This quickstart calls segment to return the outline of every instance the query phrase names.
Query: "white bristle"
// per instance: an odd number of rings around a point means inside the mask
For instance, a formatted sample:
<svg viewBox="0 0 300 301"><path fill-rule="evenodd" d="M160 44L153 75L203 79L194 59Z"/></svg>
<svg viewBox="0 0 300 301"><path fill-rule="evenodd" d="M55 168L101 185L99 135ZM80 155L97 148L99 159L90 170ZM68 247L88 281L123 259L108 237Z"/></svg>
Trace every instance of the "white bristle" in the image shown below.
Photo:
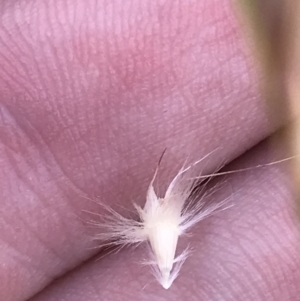
<svg viewBox="0 0 300 301"><path fill-rule="evenodd" d="M181 168L177 175L173 179L167 189L165 195L161 198L156 195L153 184L159 168L157 168L148 188L145 206L142 208L134 204L139 216L139 221L124 217L109 208L110 215L101 226L103 232L99 235L97 239L111 241L110 244L117 244L121 245L139 243L144 241L148 241L151 247L153 260L151 262L155 276L164 289L169 289L172 284L177 277L184 262L189 254L188 249L176 257L177 243L179 237L191 227L225 204L210 205L205 208L201 197L201 193L195 193L198 182L185 175L190 169L201 161L200 160L185 168Z"/></svg>

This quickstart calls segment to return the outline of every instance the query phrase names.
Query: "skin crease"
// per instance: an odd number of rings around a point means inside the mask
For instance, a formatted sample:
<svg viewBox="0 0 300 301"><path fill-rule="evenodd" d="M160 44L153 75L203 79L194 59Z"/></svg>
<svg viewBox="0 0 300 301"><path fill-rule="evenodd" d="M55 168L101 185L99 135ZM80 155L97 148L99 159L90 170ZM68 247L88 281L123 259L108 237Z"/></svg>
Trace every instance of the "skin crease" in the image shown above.
<svg viewBox="0 0 300 301"><path fill-rule="evenodd" d="M299 294L296 285L299 281L298 262L295 257L298 246L293 222L288 213L290 195L284 171L257 172L258 176L245 175L235 180L242 196L248 194L242 205L199 224L192 239L198 251L188 262L173 288L167 292L151 282L143 291L143 286L153 280L146 269L135 269L134 261L142 257L142 250L136 250L135 255L126 250L98 261L91 259L97 252L85 222L84 210L101 212L101 208L87 198L99 198L103 203L131 208L131 200L143 204L146 190L161 152L167 147L169 155L165 156L163 170L171 170L188 157L193 161L216 149L204 167L211 172L223 162L229 162L271 134L275 129L267 120L257 86L257 77L250 54L229 2L224 0L206 1L128 1L51 1L1 1L0 49L0 203L0 300L27 300L39 293L33 300L124 300L161 300L189 298L195 300L242 300L279 300L295 300ZM253 195L257 195L266 201L277 199L261 209ZM255 153L255 158L269 159L261 149ZM160 177L159 182L167 182L167 172ZM249 216L249 211L253 213L253 221ZM52 280L62 277L52 285Z"/></svg>

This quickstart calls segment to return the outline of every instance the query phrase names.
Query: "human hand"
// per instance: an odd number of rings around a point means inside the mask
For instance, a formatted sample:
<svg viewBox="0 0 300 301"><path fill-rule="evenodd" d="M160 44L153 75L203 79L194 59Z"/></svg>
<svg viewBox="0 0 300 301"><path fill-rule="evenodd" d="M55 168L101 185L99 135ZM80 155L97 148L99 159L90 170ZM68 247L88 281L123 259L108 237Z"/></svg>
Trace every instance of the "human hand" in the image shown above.
<svg viewBox="0 0 300 301"><path fill-rule="evenodd" d="M214 153L206 168L212 171L224 160L230 161L268 136L275 130L269 123L258 90L258 79L249 50L228 1L58 1L31 1L12 0L2 2L2 25L0 29L1 148L0 273L1 300L29 300L34 301L67 300L180 300L297 300L299 275L298 242L293 219L290 213L292 199L285 171L276 166L232 176L231 183L239 192L232 197L234 207L202 222L195 228L189 241L195 250L184 266L181 274L168 292L154 283L149 271L135 263L143 257L143 249L124 250L95 261L98 256L83 218L83 210L101 212L101 208L81 195L99 196L101 202L112 205L116 203L131 209L131 201L143 203L146 189L162 150L167 147L173 157L166 155L164 159L164 170L172 169L175 161L182 162L187 158L198 159L217 148L222 151ZM245 166L268 160L267 148L262 146L251 151L239 163ZM225 193L221 189L219 198Z"/></svg>

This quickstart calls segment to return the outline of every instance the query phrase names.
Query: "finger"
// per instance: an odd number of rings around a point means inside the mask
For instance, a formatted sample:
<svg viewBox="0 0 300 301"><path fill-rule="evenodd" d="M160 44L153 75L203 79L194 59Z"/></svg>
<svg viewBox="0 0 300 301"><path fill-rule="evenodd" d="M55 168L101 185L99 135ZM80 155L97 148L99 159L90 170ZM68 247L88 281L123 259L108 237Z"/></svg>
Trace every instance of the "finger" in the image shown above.
<svg viewBox="0 0 300 301"><path fill-rule="evenodd" d="M192 232L192 239L188 240L194 250L192 254L186 261L178 278L169 290L165 290L155 283L147 268L139 266L139 262L146 256L142 248L131 250L123 250L115 254L111 254L103 259L91 261L54 283L30 301L72 300L76 301L85 300L118 300L123 298L133 300L168 300L172 299L207 300L283 300L297 300L300 292L298 284L300 279L299 267L300 263L298 254L299 244L299 235L293 210L294 204L290 188L289 178L284 167L276 166L269 166L259 170L255 170L233 175L227 178L227 185L222 189L217 191L214 198L221 200L231 192L232 196L233 207L198 224ZM257 148L244 157L234 167L250 166L270 157L265 145Z"/></svg>
<svg viewBox="0 0 300 301"><path fill-rule="evenodd" d="M87 234L86 225L79 219L82 209L100 211L89 202L82 199L81 193L91 197L100 196L100 201L109 204L118 203L130 206L130 201L143 202L145 192L161 151L167 146L170 155L164 164L167 170L176 162L201 157L219 146L223 151L213 157L208 168L213 169L222 161L231 159L263 138L271 131L257 92L255 72L228 1L205 2L201 1L167 2L163 5L152 1L143 2L119 1L107 5L104 1L54 1L16 2L3 8L3 25L0 30L1 145L1 260L0 289L6 300L23 300L35 293L54 279L91 256L89 249L93 244Z"/></svg>

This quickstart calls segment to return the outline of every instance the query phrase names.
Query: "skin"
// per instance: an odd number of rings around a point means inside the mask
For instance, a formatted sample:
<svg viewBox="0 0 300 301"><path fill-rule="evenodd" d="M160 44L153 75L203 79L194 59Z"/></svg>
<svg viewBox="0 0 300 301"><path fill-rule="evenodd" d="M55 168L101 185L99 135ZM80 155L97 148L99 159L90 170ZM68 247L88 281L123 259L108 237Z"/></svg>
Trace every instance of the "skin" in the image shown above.
<svg viewBox="0 0 300 301"><path fill-rule="evenodd" d="M193 229L193 236L181 241L193 245L194 252L184 265L182 272L170 290L165 291L154 282L148 269L137 266L145 254L143 247L133 250L127 249L102 257L92 236L97 230L88 228L86 221L92 217L84 211L106 214L94 199L111 206L120 205L119 210L132 209L131 200L143 205L147 187L163 149L168 147L161 169L170 172L187 158L193 161L216 149L202 167L210 173L223 163L231 161L247 151L231 168L254 166L274 159L267 144L255 145L273 133L279 124L270 124L258 87L259 76L244 35L227 0L203 1L120 1L11 1L1 2L0 53L0 203L0 282L1 300L77 300L297 300L299 293L299 245L289 177L286 168L274 166L226 177L229 184L217 191L214 197L218 201L230 196L233 207L202 222ZM168 172L162 172L158 182L163 186L168 180Z"/></svg>

